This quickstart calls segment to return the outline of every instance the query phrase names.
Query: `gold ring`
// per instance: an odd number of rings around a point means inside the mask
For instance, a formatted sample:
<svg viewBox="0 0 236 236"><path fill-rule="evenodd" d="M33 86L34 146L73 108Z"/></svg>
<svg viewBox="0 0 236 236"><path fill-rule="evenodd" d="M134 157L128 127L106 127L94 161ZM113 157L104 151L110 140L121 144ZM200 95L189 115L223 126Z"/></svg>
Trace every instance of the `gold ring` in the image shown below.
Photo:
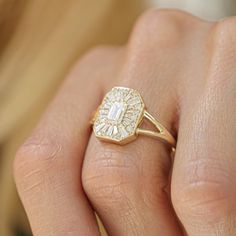
<svg viewBox="0 0 236 236"><path fill-rule="evenodd" d="M145 105L141 96L136 90L130 88L122 87L115 87L106 94L101 104L98 108L94 116L92 121L94 134L100 140L114 143L123 145L128 143L134 140L139 135L145 135L151 137L156 138L169 144L174 148L176 144L176 140L166 128L145 109ZM139 128L145 118L149 121L156 127L157 131L155 131Z"/></svg>

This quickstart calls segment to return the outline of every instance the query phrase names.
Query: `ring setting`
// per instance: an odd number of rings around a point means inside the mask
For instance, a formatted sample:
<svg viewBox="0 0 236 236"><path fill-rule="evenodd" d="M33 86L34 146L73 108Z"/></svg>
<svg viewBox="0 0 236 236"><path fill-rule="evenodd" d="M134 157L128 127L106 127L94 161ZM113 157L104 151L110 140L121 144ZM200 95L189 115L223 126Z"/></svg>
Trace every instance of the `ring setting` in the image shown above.
<svg viewBox="0 0 236 236"><path fill-rule="evenodd" d="M160 140L169 143L173 147L175 147L175 139L163 125L146 111L144 102L139 92L133 89L124 87L115 87L106 94L101 104L98 108L92 121L93 125L93 130L96 137L101 140L118 144L126 144L132 141L138 137L138 135L144 135L160 139ZM139 127L145 118L151 122L155 126L157 130L155 131L143 129Z"/></svg>

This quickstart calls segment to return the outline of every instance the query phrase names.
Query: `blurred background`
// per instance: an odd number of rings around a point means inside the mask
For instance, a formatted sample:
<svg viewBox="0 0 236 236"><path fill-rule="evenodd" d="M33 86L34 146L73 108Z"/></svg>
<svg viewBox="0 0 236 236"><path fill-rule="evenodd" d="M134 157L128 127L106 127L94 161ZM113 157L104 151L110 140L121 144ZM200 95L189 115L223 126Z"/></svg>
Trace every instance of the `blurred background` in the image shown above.
<svg viewBox="0 0 236 236"><path fill-rule="evenodd" d="M109 44L118 45L123 44L127 41L129 34L136 19L144 10L150 7L172 7L182 9L209 20L217 20L232 15L236 15L236 0L123 0L101 0L97 1L79 0L0 0L0 236L30 236L31 232L23 209L17 195L12 175L12 164L16 150L19 146L30 133L37 121L71 66L80 56L90 48L100 44Z"/></svg>

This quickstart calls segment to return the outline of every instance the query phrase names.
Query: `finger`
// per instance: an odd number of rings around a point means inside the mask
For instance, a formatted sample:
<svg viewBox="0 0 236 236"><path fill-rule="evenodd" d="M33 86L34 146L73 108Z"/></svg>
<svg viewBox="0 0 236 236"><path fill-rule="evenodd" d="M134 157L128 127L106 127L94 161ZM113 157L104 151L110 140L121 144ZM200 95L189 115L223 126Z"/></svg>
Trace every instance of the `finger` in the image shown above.
<svg viewBox="0 0 236 236"><path fill-rule="evenodd" d="M31 136L19 150L15 162L15 177L18 190L22 201L26 210L34 235L99 235L98 229L93 212L83 191L81 183L81 167L84 154L90 134L90 125L91 113L98 105L97 100L101 95L101 80L103 68L95 59L97 52L85 58L71 73L38 126ZM91 73L90 67L85 65L90 64L93 68L95 73ZM100 73L96 74L97 69Z"/></svg>
<svg viewBox="0 0 236 236"><path fill-rule="evenodd" d="M220 235L229 236L236 235L236 206L235 202L236 194L236 147L235 143L236 135L236 108L235 104L236 98L236 71L235 66L236 56L236 23L235 19L230 19L222 22L216 25L211 36L213 45L211 49L214 53L210 55L210 64L206 80L203 86L198 88L190 89L182 104L177 148L172 179L172 193L173 203L177 213L189 236L199 235L203 236Z"/></svg>
<svg viewBox="0 0 236 236"><path fill-rule="evenodd" d="M104 223L109 235L183 235L171 205L168 194L168 178L171 165L169 156L170 152L169 148L159 141L145 137L138 137L138 139L128 145L120 146L98 141L93 134L87 147L83 168L82 178L84 188L90 200ZM168 79L162 81L161 77L172 78L176 71L162 70L156 72L156 67L158 63L158 59L153 48L158 47L157 53L163 52L171 45L178 44L178 40L179 28L175 24L177 16L171 13L152 11L143 17L138 24L136 34L141 30L143 35L136 35L130 45L121 80L115 83L121 86L130 87L140 91L148 110L156 117L163 122L167 129L172 130L175 119L175 102L172 84ZM171 64L173 59L172 55L167 56L164 52L162 56L162 61L167 61ZM150 32L156 32L158 27L159 33L156 37L152 35L153 43L150 39ZM165 39L161 38L165 32L166 37L165 41L168 46L161 44ZM143 32L142 26L148 24L148 29ZM167 28L160 30L161 25L167 26ZM146 47L139 46L144 44Z"/></svg>

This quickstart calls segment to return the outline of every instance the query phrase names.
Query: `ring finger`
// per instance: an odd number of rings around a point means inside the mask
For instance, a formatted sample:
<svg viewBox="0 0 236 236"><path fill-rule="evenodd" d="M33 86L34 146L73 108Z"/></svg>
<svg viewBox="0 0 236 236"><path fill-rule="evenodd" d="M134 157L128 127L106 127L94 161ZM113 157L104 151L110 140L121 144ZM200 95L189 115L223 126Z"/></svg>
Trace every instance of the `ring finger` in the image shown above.
<svg viewBox="0 0 236 236"><path fill-rule="evenodd" d="M182 235L181 230L172 208L168 193L169 176L169 172L171 168L170 151L164 144L156 140L141 136L136 140L124 146L106 143L98 141L93 134L90 139L84 160L82 178L84 188L90 200L105 226L110 235ZM168 86L169 80L155 80L162 77L173 78L175 71L166 71L164 75L156 71L156 65L151 61L157 61L155 52L150 53L149 49L153 48L154 45L149 45L145 48L138 48L135 36L131 41L126 61L119 80L119 86L130 87L140 91L148 110L155 117L161 120L166 128L173 131L173 124L175 120L175 102L173 90L173 86ZM141 20L140 24L148 18L153 16L157 12L151 12ZM170 56L167 56L161 60L173 61ZM145 59L142 63L142 70L140 70L140 58ZM139 33L139 26L137 26L135 35ZM145 74L145 80L141 77ZM159 40L159 36L154 39ZM110 91L110 87L105 89ZM152 72L156 73L154 76Z"/></svg>

